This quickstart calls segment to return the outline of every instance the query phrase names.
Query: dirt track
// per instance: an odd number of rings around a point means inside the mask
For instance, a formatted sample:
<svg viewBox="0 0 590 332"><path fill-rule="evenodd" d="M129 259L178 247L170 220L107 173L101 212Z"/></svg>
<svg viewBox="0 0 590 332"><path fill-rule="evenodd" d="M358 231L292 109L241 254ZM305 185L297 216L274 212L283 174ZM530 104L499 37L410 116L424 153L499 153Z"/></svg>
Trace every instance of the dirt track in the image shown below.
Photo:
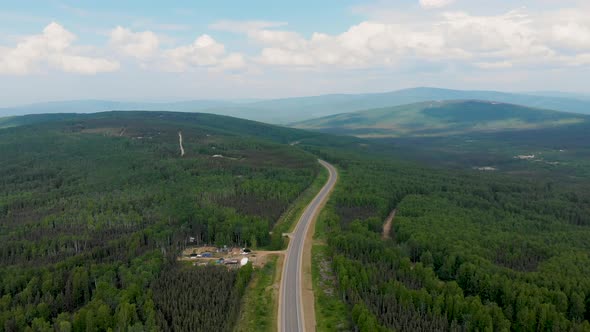
<svg viewBox="0 0 590 332"><path fill-rule="evenodd" d="M394 209L388 216L383 226L382 237L382 239L390 239L391 237L391 229L394 218L395 218L396 210Z"/></svg>
<svg viewBox="0 0 590 332"><path fill-rule="evenodd" d="M179 144L181 153L181 157L183 157L185 155L185 151L183 146L183 142L182 133L180 132L178 133L179 137Z"/></svg>

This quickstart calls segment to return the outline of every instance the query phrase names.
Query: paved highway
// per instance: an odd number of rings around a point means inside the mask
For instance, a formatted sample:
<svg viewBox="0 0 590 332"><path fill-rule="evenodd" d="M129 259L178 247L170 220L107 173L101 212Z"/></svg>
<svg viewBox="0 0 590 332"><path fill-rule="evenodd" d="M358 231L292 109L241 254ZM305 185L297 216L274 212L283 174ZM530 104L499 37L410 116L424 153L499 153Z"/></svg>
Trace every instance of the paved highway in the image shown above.
<svg viewBox="0 0 590 332"><path fill-rule="evenodd" d="M307 207L301 216L291 237L285 258L280 288L279 303L279 317L278 328L280 332L295 332L304 331L305 327L303 314L302 291L302 260L306 234L312 221L319 213L323 204L327 199L337 180L337 171L332 165L322 160L318 160L329 172L329 178L327 182L321 190Z"/></svg>

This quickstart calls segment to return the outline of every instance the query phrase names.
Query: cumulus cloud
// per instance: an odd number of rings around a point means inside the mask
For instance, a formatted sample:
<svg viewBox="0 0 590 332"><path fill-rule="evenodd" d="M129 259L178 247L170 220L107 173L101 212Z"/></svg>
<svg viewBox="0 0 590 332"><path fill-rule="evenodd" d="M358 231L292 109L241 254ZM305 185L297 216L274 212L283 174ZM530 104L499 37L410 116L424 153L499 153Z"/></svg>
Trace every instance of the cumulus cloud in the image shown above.
<svg viewBox="0 0 590 332"><path fill-rule="evenodd" d="M590 20L585 16L563 11L546 17L528 13L526 9L522 8L497 15L475 15L459 11L446 11L422 20L400 22L366 21L352 26L347 30L339 34L314 33L307 38L297 32L272 28L266 28L264 24L248 24L248 29L236 29L261 46L260 52L253 60L264 65L325 68L362 68L384 66L397 66L409 61L415 61L463 64L487 70L536 65L567 65L578 66L587 64L586 50L590 50ZM569 47L571 51L564 51L562 47Z"/></svg>
<svg viewBox="0 0 590 332"><path fill-rule="evenodd" d="M590 49L590 24L586 26L576 22L567 22L569 23L556 25L552 27L552 36L557 45L574 49Z"/></svg>
<svg viewBox="0 0 590 332"><path fill-rule="evenodd" d="M192 66L203 67L218 67L232 69L236 69L244 65L245 62L242 55L235 53L227 55L224 45L218 42L209 35L202 35L195 40L192 44L182 46L164 51L164 57L172 70L184 70Z"/></svg>
<svg viewBox="0 0 590 332"><path fill-rule="evenodd" d="M45 68L50 68L72 73L87 74L95 74L101 72L110 72L119 69L119 62L102 58L85 56L80 54L72 45L76 38L74 34L67 30L58 23L53 22L46 26L41 34L28 36L21 39L14 48L8 47L0 48L0 74L9 74L22 75L43 70Z"/></svg>
<svg viewBox="0 0 590 332"><path fill-rule="evenodd" d="M135 32L117 25L117 27L111 31L110 36L112 46L123 54L141 59L146 59L153 55L159 49L159 39L157 35L151 31Z"/></svg>
<svg viewBox="0 0 590 332"><path fill-rule="evenodd" d="M160 39L156 34L151 31L134 32L129 29L119 26L111 31L110 44L117 50L124 55L139 59L142 67L166 71L182 71L190 69L203 67L215 70L237 70L245 65L245 59L241 54L237 53L228 54L225 49L224 45L208 35L204 34L196 38L192 43L171 48L165 49L160 48Z"/></svg>
<svg viewBox="0 0 590 332"><path fill-rule="evenodd" d="M439 67L463 66L485 70L539 66L590 66L590 18L578 9L539 12L521 8L498 15L474 15L467 12L446 10L423 13L414 20L378 18L353 25L341 33L329 34L321 32L305 35L287 29L285 22L263 21L219 21L209 25L211 29L241 34L258 48L249 55L228 51L226 45L207 34L198 35L192 42L170 46L172 38L149 31L134 31L120 25L110 31L109 47L101 52L111 51L121 61L138 63L140 68L158 71L184 71L202 68L215 71L234 71L257 66L279 66L313 70L329 68L340 69L400 67L408 63L418 66L422 64ZM76 36L57 23L51 23L40 34L24 37L13 47L0 47L0 74L25 74L51 68L67 72L89 74L118 70L119 61L90 55L75 46ZM447 0L421 0L423 8L439 8L452 2Z"/></svg>
<svg viewBox="0 0 590 332"><path fill-rule="evenodd" d="M384 65L395 65L401 57L408 56L442 59L457 58L463 58L468 55L460 49L447 48L443 37L439 34L426 31L416 31L402 25L373 22L363 22L338 35L331 35L320 33L314 33L310 39L306 39L299 35L291 32L267 30L248 34L257 41L269 45L262 50L258 60L262 63L270 64L306 66L335 65L350 67L364 67Z"/></svg>
<svg viewBox="0 0 590 332"><path fill-rule="evenodd" d="M509 57L513 58L534 57L547 59L554 56L554 52L546 45L533 24L531 17L521 11L512 11L505 14L496 16L473 16L463 12L453 13L446 13L442 15L444 19L441 23L441 31L448 45L452 47L459 47L470 53L480 57Z"/></svg>
<svg viewBox="0 0 590 332"><path fill-rule="evenodd" d="M427 9L433 9L442 8L447 6L455 2L455 0L420 0L419 3L422 8Z"/></svg>

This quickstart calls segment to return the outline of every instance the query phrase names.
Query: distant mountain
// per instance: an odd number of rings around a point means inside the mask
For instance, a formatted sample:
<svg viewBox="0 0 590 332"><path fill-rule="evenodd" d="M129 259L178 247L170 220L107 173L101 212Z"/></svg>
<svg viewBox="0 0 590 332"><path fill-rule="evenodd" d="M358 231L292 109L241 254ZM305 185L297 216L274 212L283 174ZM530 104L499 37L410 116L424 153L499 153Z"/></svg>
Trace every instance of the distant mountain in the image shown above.
<svg viewBox="0 0 590 332"><path fill-rule="evenodd" d="M590 99L585 100L581 98L567 98L560 96L541 96L525 94L516 94L492 91L468 91L421 87L382 93L358 94L346 95L342 94L280 99L270 100L247 104L247 107L259 110L273 110L276 116L286 119L277 123L293 122L336 114L377 108L381 108L435 100L439 101L456 100L481 100L492 101L567 112L586 114L590 114Z"/></svg>
<svg viewBox="0 0 590 332"><path fill-rule="evenodd" d="M253 100L230 101L208 100L202 100L162 103L134 102L119 102L95 100L87 100L44 103L8 108L0 108L0 117L17 115L47 113L89 113L113 110L138 110L192 112L204 112L230 116L276 124L285 124L342 113L351 112L369 109L389 107L433 100L439 101L456 100L483 100L522 105L524 106L584 114L590 114L590 98L585 98L579 95L563 94L552 92L547 95L516 94L491 91L467 91L431 88L414 88L384 93L358 94L338 94L266 100L259 101Z"/></svg>
<svg viewBox="0 0 590 332"><path fill-rule="evenodd" d="M434 101L355 112L345 113L296 123L292 126L297 128L317 130L324 132L367 137L437 136L457 134L469 132L489 132L506 130L543 128L587 122L590 116L532 108L510 104L486 101L468 100L466 101Z"/></svg>
<svg viewBox="0 0 590 332"><path fill-rule="evenodd" d="M287 112L276 112L276 108L270 107L263 109L259 109L255 108L254 104L259 104L259 100L239 100L231 101L201 100L160 103L156 102L124 102L101 100L77 100L75 101L66 101L41 103L5 108L0 108L0 117L19 116L33 114L78 113L93 113L116 110L121 111L133 111L137 110L154 111L197 112L201 112L238 117L240 118L271 123L284 123L306 119L310 117L302 117L293 116Z"/></svg>
<svg viewBox="0 0 590 332"><path fill-rule="evenodd" d="M590 101L590 94L578 93L567 92L553 91L535 91L533 92L526 92L525 94L537 96L554 97L572 99L577 99L586 101Z"/></svg>
<svg viewBox="0 0 590 332"><path fill-rule="evenodd" d="M102 100L73 100L71 101L64 101L40 103L6 108L0 108L0 116L10 116L30 114L51 113L94 113L103 111L120 110L162 110L173 109L181 111L195 111L219 107L229 107L239 103L211 100L186 101L165 103L135 102L125 102Z"/></svg>

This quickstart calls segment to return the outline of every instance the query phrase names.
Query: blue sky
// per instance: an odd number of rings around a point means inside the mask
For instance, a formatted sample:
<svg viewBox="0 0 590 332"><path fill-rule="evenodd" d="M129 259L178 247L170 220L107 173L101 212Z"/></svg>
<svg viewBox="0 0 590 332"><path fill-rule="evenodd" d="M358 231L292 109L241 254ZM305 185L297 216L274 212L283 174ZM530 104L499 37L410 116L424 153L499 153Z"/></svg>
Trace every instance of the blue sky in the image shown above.
<svg viewBox="0 0 590 332"><path fill-rule="evenodd" d="M283 2L271 1L178 1L171 2L154 1L0 1L0 89L3 93L0 106L52 100L83 99L150 100L264 98L322 94L385 91L416 86L433 86L464 89L488 89L510 91L555 90L590 93L590 6L587 1L569 0L389 0L361 1L340 0Z"/></svg>

